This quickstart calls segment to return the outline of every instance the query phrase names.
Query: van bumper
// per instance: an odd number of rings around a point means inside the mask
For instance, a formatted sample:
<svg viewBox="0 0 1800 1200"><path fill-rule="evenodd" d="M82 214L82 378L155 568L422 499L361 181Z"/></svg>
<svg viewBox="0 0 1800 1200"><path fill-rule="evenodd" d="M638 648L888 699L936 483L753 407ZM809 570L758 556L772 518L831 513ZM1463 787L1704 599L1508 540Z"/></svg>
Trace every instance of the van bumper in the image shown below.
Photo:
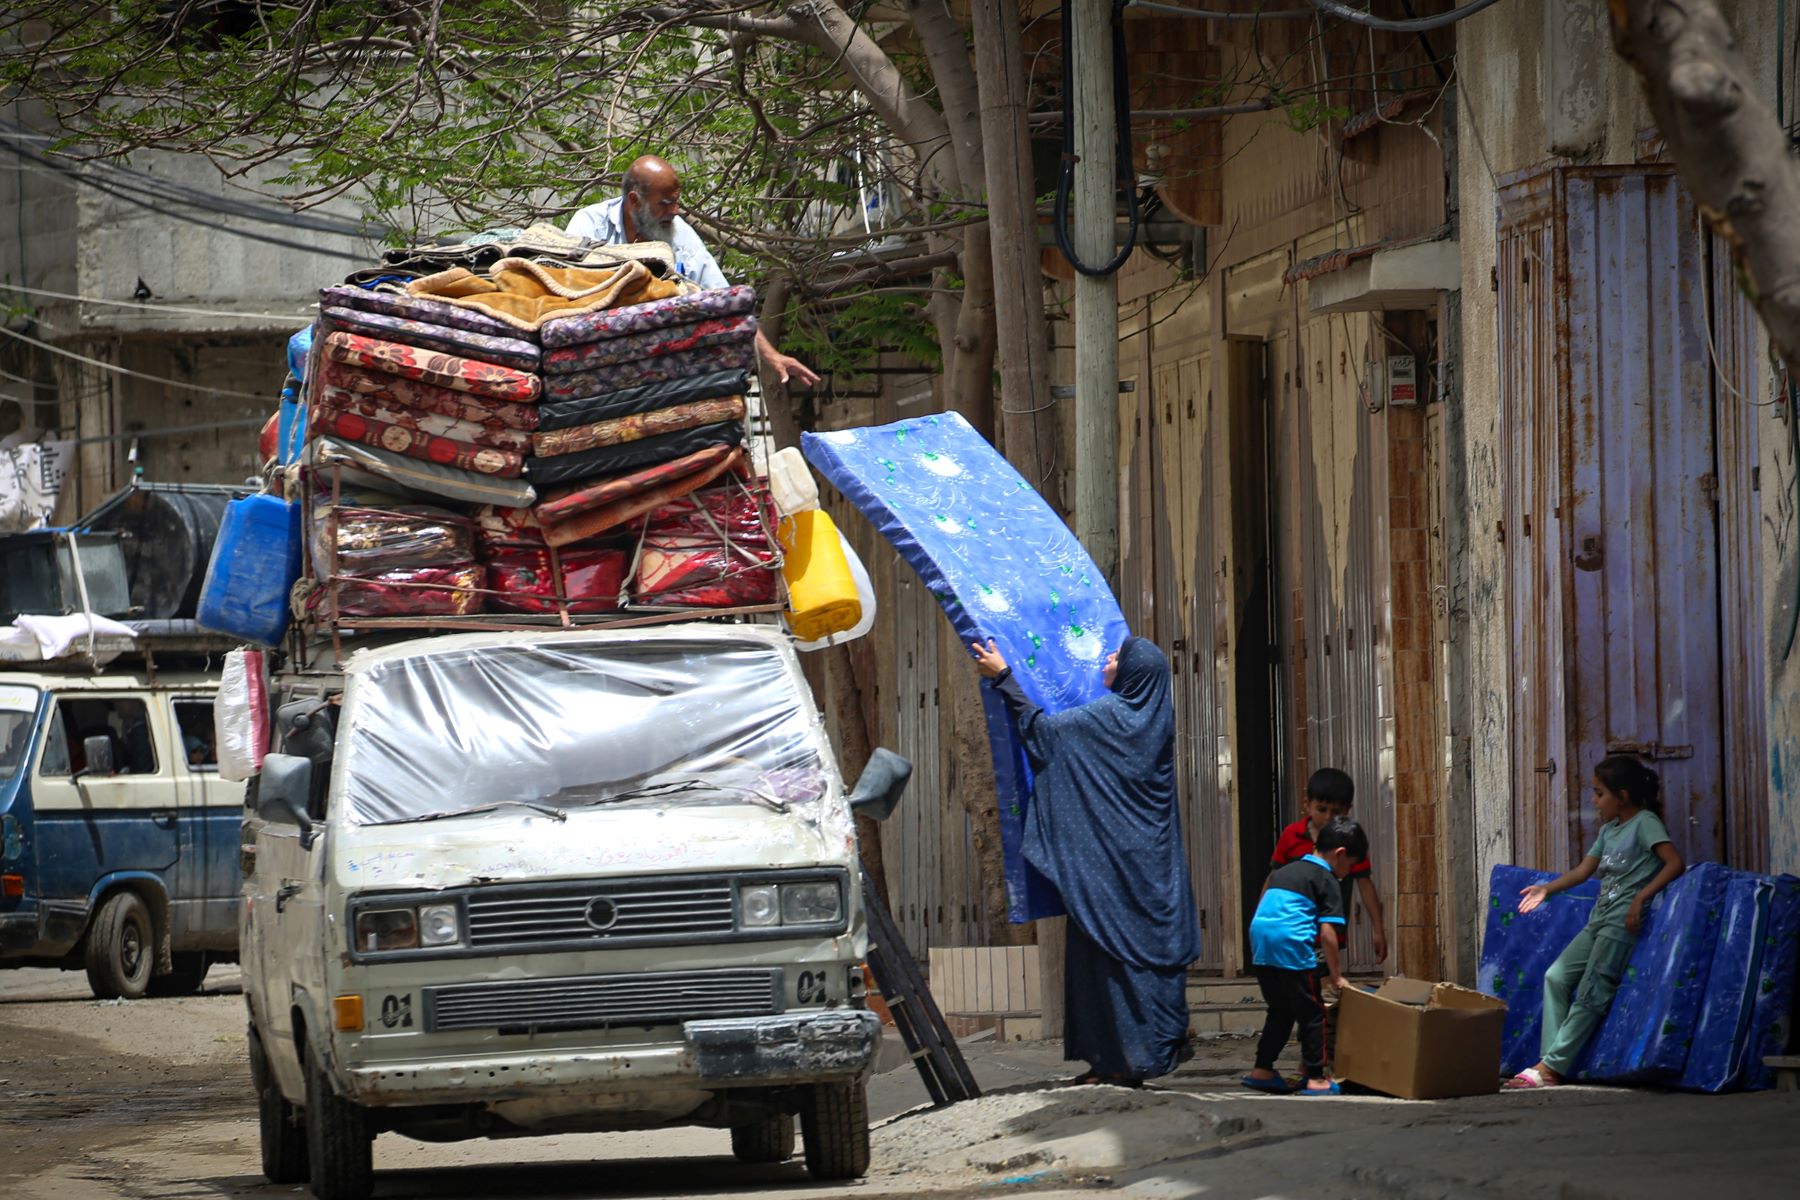
<svg viewBox="0 0 1800 1200"><path fill-rule="evenodd" d="M349 1067L345 1072L350 1097L367 1106L494 1102L524 1098L549 1090L616 1092L782 1086L857 1080L870 1074L881 1038L879 1017L863 1009L748 1018L691 1021L683 1024L681 1041L603 1051L520 1051L503 1055Z"/></svg>
<svg viewBox="0 0 1800 1200"><path fill-rule="evenodd" d="M0 958L22 957L36 953L39 940L39 922L37 914L34 910L0 914Z"/></svg>

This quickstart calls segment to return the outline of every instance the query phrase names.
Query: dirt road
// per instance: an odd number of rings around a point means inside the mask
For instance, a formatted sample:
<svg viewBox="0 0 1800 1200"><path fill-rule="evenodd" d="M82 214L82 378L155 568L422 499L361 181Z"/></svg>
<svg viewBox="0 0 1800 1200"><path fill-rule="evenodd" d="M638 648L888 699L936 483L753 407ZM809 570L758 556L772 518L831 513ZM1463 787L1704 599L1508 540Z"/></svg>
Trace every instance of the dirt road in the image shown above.
<svg viewBox="0 0 1800 1200"><path fill-rule="evenodd" d="M389 1197L599 1198L751 1196L764 1200L846 1194L873 1200L927 1200L1028 1193L1036 1200L1065 1200L1106 1192L1137 1200L1255 1200L1275 1196L1401 1200L1514 1200L1525 1195L1571 1200L1688 1200L1704 1196L1785 1197L1800 1176L1800 1093L1704 1096L1590 1087L1435 1102L1404 1102L1373 1096L1315 1101L1255 1095L1235 1086L1251 1047L1244 1041L1215 1042L1158 1089L1046 1088L1067 1073L1056 1044L971 1047L971 1063L989 1095L974 1103L892 1119L925 1098L909 1069L877 1076L871 1086L874 1161L868 1178L853 1185L812 1185L798 1163L748 1168L733 1161L723 1132L695 1130L428 1145L385 1134L375 1146L376 1196ZM254 1105L243 1055L244 1007L235 970L218 970L200 996L126 1003L93 1001L79 972L0 971L0 1197L15 1200L215 1200L220 1197L303 1198L305 1189L267 1185L260 1174Z"/></svg>

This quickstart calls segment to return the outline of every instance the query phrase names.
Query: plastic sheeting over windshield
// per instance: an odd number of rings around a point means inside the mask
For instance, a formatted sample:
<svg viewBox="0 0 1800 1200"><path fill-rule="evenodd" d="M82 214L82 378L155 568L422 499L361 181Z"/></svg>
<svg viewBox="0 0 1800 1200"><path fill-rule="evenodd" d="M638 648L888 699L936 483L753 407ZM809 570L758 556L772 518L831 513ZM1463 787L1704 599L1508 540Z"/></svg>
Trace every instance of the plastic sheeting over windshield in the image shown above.
<svg viewBox="0 0 1800 1200"><path fill-rule="evenodd" d="M783 655L767 644L646 639L642 642L578 645L512 644L413 656L375 664L357 681L341 753L349 818L359 824L405 822L518 803L564 810L601 805L751 804L819 819L827 790L822 738Z"/></svg>

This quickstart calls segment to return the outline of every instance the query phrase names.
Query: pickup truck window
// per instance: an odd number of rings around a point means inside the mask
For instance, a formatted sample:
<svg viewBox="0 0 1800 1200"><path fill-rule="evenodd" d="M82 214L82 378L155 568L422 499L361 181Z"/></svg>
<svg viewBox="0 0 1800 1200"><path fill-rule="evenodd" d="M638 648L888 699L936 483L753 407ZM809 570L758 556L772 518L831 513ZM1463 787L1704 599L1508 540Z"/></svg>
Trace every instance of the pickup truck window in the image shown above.
<svg viewBox="0 0 1800 1200"><path fill-rule="evenodd" d="M759 804L778 808L815 803L826 791L820 740L782 654L762 643L654 642L550 647L535 643L407 657L371 666L357 681L340 754L349 819L361 824L408 822L520 805L566 810L599 805Z"/></svg>

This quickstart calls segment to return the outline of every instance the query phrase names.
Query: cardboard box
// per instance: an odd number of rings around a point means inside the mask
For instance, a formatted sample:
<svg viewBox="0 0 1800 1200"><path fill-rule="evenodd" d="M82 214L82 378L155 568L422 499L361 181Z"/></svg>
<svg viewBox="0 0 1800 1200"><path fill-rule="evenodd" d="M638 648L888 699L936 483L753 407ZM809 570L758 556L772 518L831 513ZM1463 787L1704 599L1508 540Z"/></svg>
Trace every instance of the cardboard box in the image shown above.
<svg viewBox="0 0 1800 1200"><path fill-rule="evenodd" d="M1499 1087L1501 1038L1506 1008L1504 1001L1450 984L1393 977L1372 994L1353 987L1344 992L1339 1002L1335 1076L1404 1099L1434 1099L1496 1092Z"/></svg>

